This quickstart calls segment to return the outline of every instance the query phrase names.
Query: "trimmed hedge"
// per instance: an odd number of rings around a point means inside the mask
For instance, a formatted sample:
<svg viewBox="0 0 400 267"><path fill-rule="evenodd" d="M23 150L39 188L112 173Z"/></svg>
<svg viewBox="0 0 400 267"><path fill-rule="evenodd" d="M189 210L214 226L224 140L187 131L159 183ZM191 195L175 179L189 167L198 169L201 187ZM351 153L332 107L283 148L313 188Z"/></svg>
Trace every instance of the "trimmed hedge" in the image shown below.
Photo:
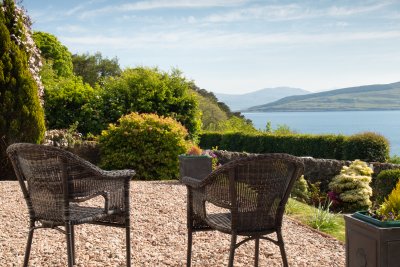
<svg viewBox="0 0 400 267"><path fill-rule="evenodd" d="M298 156L310 156L316 158L334 159L343 160L351 160L358 159L369 162L379 161L383 162L388 159L389 151L388 141L382 136L372 133L359 134L354 136L334 135L312 135L302 134L280 135L265 134L219 133L208 132L200 135L200 147L209 149L216 147L221 150L255 153L286 153Z"/></svg>

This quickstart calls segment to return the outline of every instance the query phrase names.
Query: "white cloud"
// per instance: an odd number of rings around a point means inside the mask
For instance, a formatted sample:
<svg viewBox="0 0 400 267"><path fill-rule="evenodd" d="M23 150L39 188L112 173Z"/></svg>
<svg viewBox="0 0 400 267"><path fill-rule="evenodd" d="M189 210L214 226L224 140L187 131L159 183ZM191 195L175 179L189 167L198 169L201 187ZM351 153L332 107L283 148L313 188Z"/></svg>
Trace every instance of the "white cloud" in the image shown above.
<svg viewBox="0 0 400 267"><path fill-rule="evenodd" d="M172 8L207 8L212 7L235 6L240 5L245 3L249 1L249 0L191 0L152 0L148 1L141 1L134 3L107 6L99 9L96 9L84 12L81 14L81 18L84 18L104 14L116 12L125 12L139 10L165 9Z"/></svg>
<svg viewBox="0 0 400 267"><path fill-rule="evenodd" d="M99 35L95 36L75 37L61 37L62 40L72 45L83 45L99 47L100 46L111 47L119 49L128 49L141 48L145 49L156 48L162 49L179 48L204 49L213 48L227 49L230 48L236 49L270 45L285 45L304 44L327 43L331 44L343 42L363 41L367 41L387 39L400 39L400 31L359 32L337 33L309 34L284 33L274 34L231 33L211 32L195 32L182 31L167 33L162 32L156 33L142 34L131 37L107 36L103 36Z"/></svg>
<svg viewBox="0 0 400 267"><path fill-rule="evenodd" d="M367 6L369 5L354 7L342 7L334 6L330 8L329 9L327 13L330 16L349 16L357 14L366 13L367 13L381 9L391 4L391 2L378 2L378 3L371 5Z"/></svg>
<svg viewBox="0 0 400 267"><path fill-rule="evenodd" d="M63 25L61 26L56 27L56 30L59 32L78 33L81 33L88 32L88 29L84 27L77 25Z"/></svg>

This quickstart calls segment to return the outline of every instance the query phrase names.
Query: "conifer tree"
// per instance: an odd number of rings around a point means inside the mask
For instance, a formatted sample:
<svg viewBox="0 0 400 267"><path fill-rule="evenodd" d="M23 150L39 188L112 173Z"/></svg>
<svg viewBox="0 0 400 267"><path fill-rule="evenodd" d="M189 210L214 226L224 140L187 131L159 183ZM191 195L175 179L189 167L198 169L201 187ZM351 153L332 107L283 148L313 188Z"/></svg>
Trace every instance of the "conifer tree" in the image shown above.
<svg viewBox="0 0 400 267"><path fill-rule="evenodd" d="M23 26L15 11L16 6L13 0L5 0L1 2L0 15L0 140L0 178L10 179L13 174L10 163L8 160L5 151L8 145L17 142L23 142L38 143L43 139L45 130L44 117L44 113L39 101L38 86L29 70L28 59L29 56L23 47L24 33Z"/></svg>

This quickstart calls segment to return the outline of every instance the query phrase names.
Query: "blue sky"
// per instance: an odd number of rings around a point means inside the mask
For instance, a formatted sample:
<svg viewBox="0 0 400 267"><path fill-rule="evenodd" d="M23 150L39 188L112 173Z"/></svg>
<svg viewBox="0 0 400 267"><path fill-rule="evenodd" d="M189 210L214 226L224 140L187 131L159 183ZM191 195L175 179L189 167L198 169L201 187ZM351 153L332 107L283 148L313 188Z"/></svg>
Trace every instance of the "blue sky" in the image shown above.
<svg viewBox="0 0 400 267"><path fill-rule="evenodd" d="M108 58L118 57L121 67L156 66L167 71L174 67L179 68L188 79L194 80L197 85L210 91L222 93L244 93L268 87L289 86L315 91L378 83L388 83L400 81L400 1L337 1L315 0L306 1L242 0L150 0L146 1L68 0L24 0L22 4L27 10L33 22L33 29L54 34L73 53L94 53L98 51Z"/></svg>

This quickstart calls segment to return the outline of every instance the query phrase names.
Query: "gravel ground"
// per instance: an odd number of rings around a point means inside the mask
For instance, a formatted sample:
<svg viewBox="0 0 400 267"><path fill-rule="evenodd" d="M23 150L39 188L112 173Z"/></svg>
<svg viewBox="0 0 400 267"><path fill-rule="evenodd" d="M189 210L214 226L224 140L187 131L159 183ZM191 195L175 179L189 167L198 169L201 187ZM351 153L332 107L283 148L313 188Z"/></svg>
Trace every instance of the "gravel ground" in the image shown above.
<svg viewBox="0 0 400 267"><path fill-rule="evenodd" d="M131 210L132 266L185 266L186 262L186 188L176 182L142 182L134 181L131 185ZM17 182L0 181L0 266L22 266L28 227L28 215L26 205ZM319 266L345 266L344 246L337 240L324 236L285 217L283 227L283 236L286 246L286 250L290 266ZM123 229L91 225L81 225L76 227L76 256L77 266L125 266L125 238ZM231 236L213 231L195 233L193 240L192 266L227 266ZM30 260L30 266L66 266L66 244L64 236L55 230L36 230L34 236ZM260 241L260 266L282 266L281 259L278 247L267 241ZM254 242L249 242L238 248L235 255L235 266L253 266Z"/></svg>

